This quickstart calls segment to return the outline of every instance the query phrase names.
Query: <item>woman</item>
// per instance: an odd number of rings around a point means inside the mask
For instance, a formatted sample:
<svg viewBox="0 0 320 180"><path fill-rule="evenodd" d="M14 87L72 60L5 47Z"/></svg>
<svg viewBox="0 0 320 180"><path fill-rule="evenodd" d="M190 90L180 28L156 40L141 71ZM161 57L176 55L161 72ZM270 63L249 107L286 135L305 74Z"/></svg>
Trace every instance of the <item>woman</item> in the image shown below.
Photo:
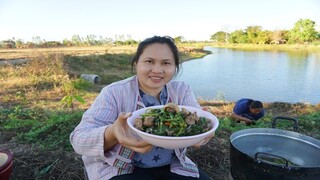
<svg viewBox="0 0 320 180"><path fill-rule="evenodd" d="M70 140L73 147L76 152L82 155L87 174L90 179L153 179L211 179L203 172L198 170L197 166L186 156L186 148L172 150L154 147L146 142L138 139L131 135L127 125L126 121L133 111L146 107L156 105L163 105L171 102L176 104L196 107L201 108L193 93L188 85L182 82L176 81L172 81L173 77L179 72L179 59L178 50L172 38L168 37L163 37L155 36L142 41L139 45L136 53L132 60L132 66L136 71L136 75L127 79L113 83L105 87L97 97L93 104L84 114L80 123L70 135Z"/></svg>

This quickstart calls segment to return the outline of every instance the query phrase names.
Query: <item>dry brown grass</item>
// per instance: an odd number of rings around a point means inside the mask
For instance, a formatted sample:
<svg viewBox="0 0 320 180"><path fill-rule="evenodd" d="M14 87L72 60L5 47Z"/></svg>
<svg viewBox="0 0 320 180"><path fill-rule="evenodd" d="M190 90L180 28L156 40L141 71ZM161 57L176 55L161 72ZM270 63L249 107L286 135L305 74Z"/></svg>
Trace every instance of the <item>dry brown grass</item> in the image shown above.
<svg viewBox="0 0 320 180"><path fill-rule="evenodd" d="M0 59L6 60L15 59L29 59L37 57L40 54L55 54L72 55L76 56L91 55L96 55L108 53L118 54L119 53L132 53L136 50L136 46L113 46L109 45L111 46L103 46L81 47L70 47L48 48L41 48L19 49L0 49Z"/></svg>
<svg viewBox="0 0 320 180"><path fill-rule="evenodd" d="M137 47L137 45L125 46L114 46L111 45L107 46L102 46L80 47L70 47L48 48L41 48L19 49L0 49L0 60L24 59L29 59L37 57L40 54L58 54L78 56L93 55L99 55L107 53L112 54L121 54L119 53L128 54L132 54L136 51ZM182 54L191 53L204 55L200 52L194 50L196 49L202 49L202 45L201 47L196 46L186 46L180 45L182 46L178 46L179 50Z"/></svg>

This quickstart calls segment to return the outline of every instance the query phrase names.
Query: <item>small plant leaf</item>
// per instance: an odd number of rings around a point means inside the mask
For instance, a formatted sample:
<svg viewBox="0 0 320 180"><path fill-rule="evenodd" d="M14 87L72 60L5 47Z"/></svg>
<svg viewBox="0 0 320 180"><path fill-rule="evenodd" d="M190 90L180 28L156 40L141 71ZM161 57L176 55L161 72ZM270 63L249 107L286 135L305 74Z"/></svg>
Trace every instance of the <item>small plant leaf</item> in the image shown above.
<svg viewBox="0 0 320 180"><path fill-rule="evenodd" d="M75 95L74 98L78 101L83 104L85 103L85 101L82 96L78 95Z"/></svg>
<svg viewBox="0 0 320 180"><path fill-rule="evenodd" d="M39 175L42 176L46 174L50 171L52 166L59 160L57 158L53 163L48 166L44 168L40 171Z"/></svg>

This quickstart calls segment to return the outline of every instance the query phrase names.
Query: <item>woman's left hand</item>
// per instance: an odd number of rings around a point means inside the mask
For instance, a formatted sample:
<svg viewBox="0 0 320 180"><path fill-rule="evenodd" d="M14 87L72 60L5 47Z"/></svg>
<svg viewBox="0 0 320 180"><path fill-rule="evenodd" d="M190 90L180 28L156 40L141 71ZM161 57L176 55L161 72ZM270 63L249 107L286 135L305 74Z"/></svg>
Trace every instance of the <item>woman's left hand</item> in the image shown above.
<svg viewBox="0 0 320 180"><path fill-rule="evenodd" d="M201 146L205 145L206 144L214 137L215 133L214 133L209 136L205 138L201 141L198 143L194 145L193 146L193 147L198 148Z"/></svg>

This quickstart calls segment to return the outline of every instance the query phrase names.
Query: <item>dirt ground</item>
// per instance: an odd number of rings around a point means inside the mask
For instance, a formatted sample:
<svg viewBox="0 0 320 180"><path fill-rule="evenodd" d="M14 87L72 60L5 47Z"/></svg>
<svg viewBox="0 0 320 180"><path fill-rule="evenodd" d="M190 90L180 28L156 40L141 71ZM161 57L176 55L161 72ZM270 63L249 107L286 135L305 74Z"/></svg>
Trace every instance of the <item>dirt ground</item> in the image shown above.
<svg viewBox="0 0 320 180"><path fill-rule="evenodd" d="M73 152L68 152L60 150L50 151L43 151L29 145L15 143L13 135L9 133L0 132L0 142L1 146L0 149L10 149L14 154L14 166L11 179L13 180L44 179L70 180L77 179L84 179L83 163L80 155ZM211 178L215 180L223 180L228 179L230 166L229 149L229 139L231 132L219 131L213 139L205 145L200 148L189 148L188 155L193 161L197 163L199 167L206 171ZM286 104L280 104L274 103L266 107L267 111L271 113L280 115L284 112L294 114L298 112L298 106L294 106ZM213 106L209 103L203 103L202 105L208 106L218 117L226 116L230 112L230 108L224 108L223 104L219 109L217 105Z"/></svg>
<svg viewBox="0 0 320 180"><path fill-rule="evenodd" d="M14 166L11 178L12 180L45 179L69 180L78 179L84 179L83 163L82 162L81 156L73 152L67 152L59 150L53 151L41 151L29 145L17 144L11 141L7 142L0 142L2 144L0 149L10 149L14 154ZM200 148L190 148L188 152L189 157L198 163L199 167L205 170L212 179L219 180L227 179L226 178L229 172L229 148L227 136L230 136L226 133L226 138L214 138L206 145ZM1 134L2 138L5 134Z"/></svg>

